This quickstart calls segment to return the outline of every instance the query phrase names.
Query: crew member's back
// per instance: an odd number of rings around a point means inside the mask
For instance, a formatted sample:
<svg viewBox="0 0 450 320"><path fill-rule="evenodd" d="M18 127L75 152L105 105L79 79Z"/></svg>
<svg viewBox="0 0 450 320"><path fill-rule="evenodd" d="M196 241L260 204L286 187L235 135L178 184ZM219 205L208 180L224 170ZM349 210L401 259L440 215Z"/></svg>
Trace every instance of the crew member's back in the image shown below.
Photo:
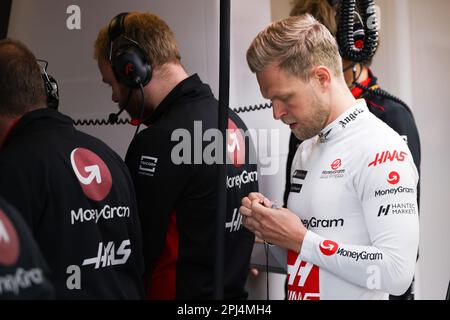
<svg viewBox="0 0 450 320"><path fill-rule="evenodd" d="M141 278L143 267L140 226L132 183L127 169L121 158L102 142L74 129L71 119L54 110L48 108L32 111L23 116L10 133L0 153L0 193L20 210L32 230L52 271L51 279L55 286L57 298L126 298L137 299L142 297L142 282Z"/></svg>

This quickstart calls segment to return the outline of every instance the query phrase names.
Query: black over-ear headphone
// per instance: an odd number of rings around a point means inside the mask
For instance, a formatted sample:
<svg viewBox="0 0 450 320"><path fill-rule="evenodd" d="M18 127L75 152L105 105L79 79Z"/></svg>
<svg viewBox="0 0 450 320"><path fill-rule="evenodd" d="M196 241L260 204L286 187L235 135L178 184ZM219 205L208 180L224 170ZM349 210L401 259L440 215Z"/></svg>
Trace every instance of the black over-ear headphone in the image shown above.
<svg viewBox="0 0 450 320"><path fill-rule="evenodd" d="M136 89L146 85L149 83L152 77L152 67L145 51L138 42L126 36L124 21L128 13L120 13L112 19L109 25L108 31L110 43L110 58L112 69L117 81L132 89Z"/></svg>
<svg viewBox="0 0 450 320"><path fill-rule="evenodd" d="M47 73L47 69L48 63L47 61L38 59L37 62L40 64L42 64L41 68L41 72L46 92L47 100L47 105L49 108L57 110L59 105L59 89L58 85L56 81L52 76Z"/></svg>

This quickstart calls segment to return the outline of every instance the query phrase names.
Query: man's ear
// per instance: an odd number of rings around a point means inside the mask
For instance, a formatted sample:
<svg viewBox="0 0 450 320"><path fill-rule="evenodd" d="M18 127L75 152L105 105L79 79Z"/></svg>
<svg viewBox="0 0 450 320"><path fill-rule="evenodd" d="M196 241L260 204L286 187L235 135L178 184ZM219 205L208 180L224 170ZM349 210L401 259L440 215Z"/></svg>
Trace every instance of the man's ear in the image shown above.
<svg viewBox="0 0 450 320"><path fill-rule="evenodd" d="M321 87L325 87L324 88L329 86L331 82L331 73L330 69L325 66L318 66L314 68L313 73L313 78L317 80Z"/></svg>

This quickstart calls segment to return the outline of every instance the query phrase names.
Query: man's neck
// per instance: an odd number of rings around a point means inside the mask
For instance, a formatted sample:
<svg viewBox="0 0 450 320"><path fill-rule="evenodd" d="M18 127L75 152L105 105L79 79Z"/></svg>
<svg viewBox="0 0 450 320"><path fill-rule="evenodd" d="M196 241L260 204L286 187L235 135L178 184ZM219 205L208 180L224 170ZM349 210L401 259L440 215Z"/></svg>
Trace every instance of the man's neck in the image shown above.
<svg viewBox="0 0 450 320"><path fill-rule="evenodd" d="M346 88L346 85L343 79L341 81L335 84L335 89L330 99L332 105L330 115L326 124L326 126L331 123L335 120L348 109L352 107L356 104L356 100L351 93L351 91Z"/></svg>
<svg viewBox="0 0 450 320"><path fill-rule="evenodd" d="M188 77L188 75L182 65L174 63L168 63L160 67L156 68L155 67L152 79L149 86L147 86L147 95L149 98L149 102L153 110L156 109L165 98L177 85Z"/></svg>
<svg viewBox="0 0 450 320"><path fill-rule="evenodd" d="M363 82L368 79L369 75L369 68L358 63L354 65L356 66L354 71L353 68L346 70L344 75L347 85L350 89L354 87L353 83L355 81L359 83Z"/></svg>

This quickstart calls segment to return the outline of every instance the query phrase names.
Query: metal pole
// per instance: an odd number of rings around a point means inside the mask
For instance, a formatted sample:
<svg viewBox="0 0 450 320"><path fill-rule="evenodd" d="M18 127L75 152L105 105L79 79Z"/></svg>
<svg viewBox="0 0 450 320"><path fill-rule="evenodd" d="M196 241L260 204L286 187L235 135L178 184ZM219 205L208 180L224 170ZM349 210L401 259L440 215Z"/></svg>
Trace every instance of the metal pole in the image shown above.
<svg viewBox="0 0 450 320"><path fill-rule="evenodd" d="M217 196L216 243L214 281L214 297L217 301L223 299L224 293L224 262L225 240L225 230L227 203L226 176L226 153L227 141L226 130L228 126L229 90L230 62L230 0L220 0L220 28L219 71L219 98L218 129L222 132L223 144L223 151L222 164L218 164Z"/></svg>
<svg viewBox="0 0 450 320"><path fill-rule="evenodd" d="M1 40L7 37L8 28L11 9L12 4L12 0L1 0L0 3L0 40Z"/></svg>

